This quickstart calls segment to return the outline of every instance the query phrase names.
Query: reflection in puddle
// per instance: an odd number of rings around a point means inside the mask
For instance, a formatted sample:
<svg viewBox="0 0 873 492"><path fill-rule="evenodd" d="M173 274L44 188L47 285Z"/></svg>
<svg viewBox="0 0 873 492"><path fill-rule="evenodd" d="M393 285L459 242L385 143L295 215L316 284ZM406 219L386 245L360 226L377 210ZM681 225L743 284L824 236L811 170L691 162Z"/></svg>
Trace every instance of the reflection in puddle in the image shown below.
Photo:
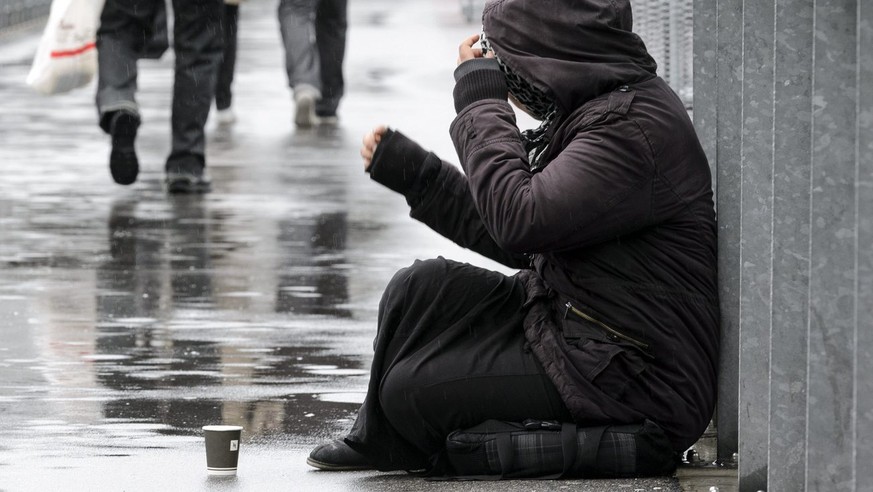
<svg viewBox="0 0 873 492"><path fill-rule="evenodd" d="M356 368L342 368L335 365L324 365L302 364L298 366L299 368L309 374L322 375L347 376L354 375L365 375L370 372L367 370Z"/></svg>
<svg viewBox="0 0 873 492"><path fill-rule="evenodd" d="M345 393L325 393L317 396L322 401L345 403L362 404L366 395L364 392L349 392Z"/></svg>
<svg viewBox="0 0 873 492"><path fill-rule="evenodd" d="M328 369L327 368L323 369L313 369L307 370L308 373L318 375L346 376L360 375L364 375L368 374L368 371L360 369L348 369L332 368Z"/></svg>
<svg viewBox="0 0 873 492"><path fill-rule="evenodd" d="M304 298L308 298L313 299L322 297L322 294L315 292L300 292L298 291L294 292L292 291L289 295L292 297Z"/></svg>
<svg viewBox="0 0 873 492"><path fill-rule="evenodd" d="M216 295L219 297L230 297L245 298L249 298L260 297L264 295L263 293L259 292L224 292Z"/></svg>
<svg viewBox="0 0 873 492"><path fill-rule="evenodd" d="M146 366L144 365L154 366L172 364L179 364L185 362L181 359L161 358L150 358L146 360L141 360L133 363L133 364Z"/></svg>
<svg viewBox="0 0 873 492"><path fill-rule="evenodd" d="M84 355L80 358L85 361L97 361L95 362L104 361L114 361L130 359L132 357L128 355L106 354L95 354L91 355Z"/></svg>
<svg viewBox="0 0 873 492"><path fill-rule="evenodd" d="M311 436L332 432L353 417L360 403L355 397L327 399L311 394L300 394L276 398L235 401L229 398L219 400L199 399L157 401L148 399L120 400L109 402L104 406L105 418L119 423L117 424L96 426L103 430L112 429L115 436L124 433L149 432L165 435L189 436L199 435L202 425L217 423L240 425L244 427L249 440L271 440L279 438L287 438L291 435L311 440ZM69 429L69 426L56 426L57 429Z"/></svg>
<svg viewBox="0 0 873 492"><path fill-rule="evenodd" d="M278 242L287 250L286 258L280 266L276 298L276 312L329 315L340 317L350 317L350 312L337 306L348 303L348 272L342 269L334 269L334 265L346 262L345 249L348 226L347 212L325 213L312 219L296 218L293 223L287 221L280 223L281 231Z"/></svg>
<svg viewBox="0 0 873 492"><path fill-rule="evenodd" d="M320 161L274 181L285 188L282 199L265 198L257 193L198 196L167 196L149 184L118 199L65 214L50 215L51 222L42 223L38 237L23 229L9 249L0 251L0 267L9 266L33 283L27 290L12 285L15 276L0 279L0 298L21 318L20 343L12 351L0 346L0 366L16 378L0 397L0 414L17 419L5 445L24 456L45 457L87 448L90 456L127 456L130 449L170 448L200 440L202 425L220 423L243 425L249 440L309 445L337 435L350 424L363 399L374 321L355 319L350 308L350 277L362 273L347 251L350 222L344 190L345 174ZM63 244L62 254L29 248L30 243ZM72 228L69 237L57 237L62 223ZM82 221L85 210L94 216ZM59 416L41 421L40 415ZM15 228L29 226L22 220Z"/></svg>
<svg viewBox="0 0 873 492"><path fill-rule="evenodd" d="M121 325L143 325L153 323L158 320L154 318L114 318L114 322Z"/></svg>
<svg viewBox="0 0 873 492"><path fill-rule="evenodd" d="M175 380L175 378L183 376L191 377L212 378L232 378L235 376L229 375L223 375L219 372L201 371L196 371L191 370L187 371L139 371L131 374L131 378L144 379L164 379Z"/></svg>
<svg viewBox="0 0 873 492"><path fill-rule="evenodd" d="M110 420L108 423L91 427L95 429L111 430L117 433L120 432L128 432L132 433L136 432L160 430L164 430L168 429L168 426L164 424L130 422L123 421L114 422Z"/></svg>

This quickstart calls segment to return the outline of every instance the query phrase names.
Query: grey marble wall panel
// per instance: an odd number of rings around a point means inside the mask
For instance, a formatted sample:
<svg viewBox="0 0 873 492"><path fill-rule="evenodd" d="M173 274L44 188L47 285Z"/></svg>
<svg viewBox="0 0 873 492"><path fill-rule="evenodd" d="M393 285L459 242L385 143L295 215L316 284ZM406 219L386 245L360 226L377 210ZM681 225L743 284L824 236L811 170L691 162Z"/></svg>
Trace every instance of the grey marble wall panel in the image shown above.
<svg viewBox="0 0 873 492"><path fill-rule="evenodd" d="M813 115L812 220L810 255L810 297L808 389L807 484L812 490L843 491L853 490L854 457L853 452L854 329L856 276L855 261L856 219L855 215L856 111L857 0L831 0L815 4Z"/></svg>
<svg viewBox="0 0 873 492"><path fill-rule="evenodd" d="M717 97L718 93L717 78L717 0L694 0L693 28L694 32L693 41L693 118L696 131L706 154L710 166L713 182L713 190L717 190L716 149L717 133ZM718 389L719 397L719 409L714 417L714 422L718 433L730 436L734 446L736 446L737 418L736 410L721 411L722 401L726 398L724 389L721 384ZM736 388L734 389L732 401L737 404ZM724 423L720 423L719 414L726 414Z"/></svg>
<svg viewBox="0 0 873 492"><path fill-rule="evenodd" d="M772 0L745 0L743 14L743 43L741 181L741 217L739 349L739 413L742 417L739 422L739 474L746 490L766 489L768 457L767 441L769 425L769 380L761 375L769 373L771 316L771 261L773 178L773 160L774 6Z"/></svg>
<svg viewBox="0 0 873 492"><path fill-rule="evenodd" d="M858 44L859 49L858 72L858 172L857 184L858 200L857 215L858 245L857 252L858 280L856 318L856 386L855 473L857 490L873 490L873 400L873 2L865 1L859 3Z"/></svg>
<svg viewBox="0 0 873 492"><path fill-rule="evenodd" d="M810 216L811 135L813 40L813 0L777 0L776 7L775 85L774 158L772 333L770 379L769 490L776 492L790 492L804 489L806 464L807 358Z"/></svg>
<svg viewBox="0 0 873 492"><path fill-rule="evenodd" d="M741 196L742 80L743 0L718 0L716 7L717 17L717 62L716 69L717 89L716 100L718 108L717 118L716 161L718 216L719 279L722 322L721 327L721 354L719 366L718 439L718 459L729 459L737 449L738 420L739 324L739 304L741 203L736 198Z"/></svg>
<svg viewBox="0 0 873 492"><path fill-rule="evenodd" d="M873 245L873 2L859 0L695 0L695 124L715 167L719 220L719 256L723 336L719 412L719 457L724 459L737 448L740 454L740 490L794 491L798 490L873 491Z"/></svg>

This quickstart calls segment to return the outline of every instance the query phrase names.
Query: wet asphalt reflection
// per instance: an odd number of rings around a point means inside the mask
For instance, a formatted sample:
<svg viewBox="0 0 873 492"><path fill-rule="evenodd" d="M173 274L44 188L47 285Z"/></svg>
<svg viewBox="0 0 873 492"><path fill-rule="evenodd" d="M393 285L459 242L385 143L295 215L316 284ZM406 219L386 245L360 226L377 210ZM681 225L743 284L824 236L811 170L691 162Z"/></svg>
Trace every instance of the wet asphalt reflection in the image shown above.
<svg viewBox="0 0 873 492"><path fill-rule="evenodd" d="M67 249L53 226L37 227L45 245L32 250L13 238L28 235L28 229L5 228L2 290L4 331L13 338L0 354L4 377L3 408L30 401L59 405L61 413L47 426L35 419L26 431L29 437L76 419L123 432L152 430L161 435L194 435L206 423L221 422L245 425L249 438L328 433L334 423L347 420L360 400L368 363L364 350L347 351L349 343L366 347L372 334L372 309L363 308L357 320L350 299L346 240L350 223L342 210L277 217L271 230L215 204L224 199L198 196L158 197L153 201L145 197L124 197L109 204L102 247L94 244L92 252ZM73 212L54 211L74 235L101 235ZM22 357L17 342L34 350L31 357ZM14 385L28 377L38 378L34 385Z"/></svg>

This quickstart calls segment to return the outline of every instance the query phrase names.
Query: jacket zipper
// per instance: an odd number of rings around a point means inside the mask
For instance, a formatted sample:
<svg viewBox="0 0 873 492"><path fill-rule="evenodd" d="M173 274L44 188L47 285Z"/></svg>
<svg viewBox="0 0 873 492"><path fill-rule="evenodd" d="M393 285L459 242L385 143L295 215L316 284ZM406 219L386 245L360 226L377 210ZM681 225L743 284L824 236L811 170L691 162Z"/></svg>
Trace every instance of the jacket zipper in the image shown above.
<svg viewBox="0 0 873 492"><path fill-rule="evenodd" d="M576 308L568 301L565 306L566 306L567 310L586 320L595 324L602 328L608 333L616 337L634 345L644 350L649 348L648 344L626 335L616 330L604 323L596 319Z"/></svg>

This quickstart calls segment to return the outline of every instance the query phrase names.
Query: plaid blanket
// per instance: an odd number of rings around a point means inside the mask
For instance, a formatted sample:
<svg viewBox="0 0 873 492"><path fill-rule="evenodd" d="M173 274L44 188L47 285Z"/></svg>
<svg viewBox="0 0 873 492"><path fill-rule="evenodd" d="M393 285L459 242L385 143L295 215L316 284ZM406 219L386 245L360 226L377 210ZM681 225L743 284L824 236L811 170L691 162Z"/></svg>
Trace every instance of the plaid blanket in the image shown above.
<svg viewBox="0 0 873 492"><path fill-rule="evenodd" d="M648 420L638 424L578 428L572 424L531 420L519 423L490 420L473 428L456 431L449 435L446 442L446 455L455 476L470 479L588 477L619 478L671 474L680 460L660 427Z"/></svg>

